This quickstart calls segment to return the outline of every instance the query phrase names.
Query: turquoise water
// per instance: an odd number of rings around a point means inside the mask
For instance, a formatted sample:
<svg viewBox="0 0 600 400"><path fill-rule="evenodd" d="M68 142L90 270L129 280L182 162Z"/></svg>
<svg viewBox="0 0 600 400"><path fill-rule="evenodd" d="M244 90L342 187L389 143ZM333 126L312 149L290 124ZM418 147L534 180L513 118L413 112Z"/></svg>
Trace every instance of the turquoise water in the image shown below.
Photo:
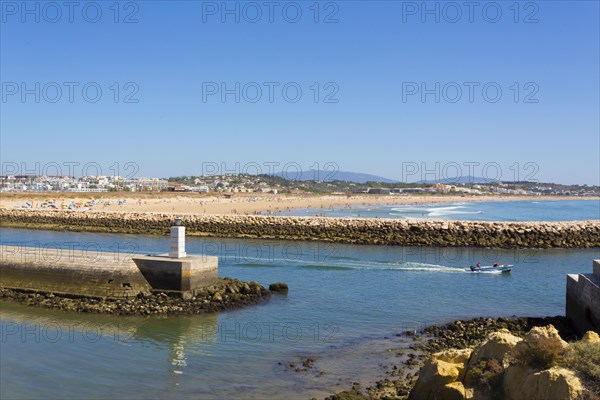
<svg viewBox="0 0 600 400"><path fill-rule="evenodd" d="M439 204L355 206L346 207L296 209L283 211L277 215L309 216L314 215L333 217L362 217L432 219L498 221L557 221L580 220L600 220L600 200L530 201L466 202Z"/></svg>
<svg viewBox="0 0 600 400"><path fill-rule="evenodd" d="M1 302L0 343L0 398L294 398L303 399L325 395L351 386L335 386L339 379L355 374L382 378L385 372L378 370L376 356L369 365L369 357L386 349L382 338L402 331L461 318L520 315L539 316L564 314L566 273L590 272L592 259L600 257L600 249L570 250L494 250L459 248L451 249L341 245L277 241L210 239L188 238L187 251L220 256L220 275L258 281L265 285L278 281L288 282L290 289L288 296L275 295L266 303L239 310L206 316L167 318L122 317L86 315L26 307L8 302ZM17 244L30 246L91 247L109 250L117 247L139 253L160 252L168 249L168 237L36 231L2 228L0 232L2 244ZM478 261L516 264L512 274L491 275L466 273L463 268ZM327 368L327 373L321 377L287 371L284 366L302 356L314 356L318 368Z"/></svg>

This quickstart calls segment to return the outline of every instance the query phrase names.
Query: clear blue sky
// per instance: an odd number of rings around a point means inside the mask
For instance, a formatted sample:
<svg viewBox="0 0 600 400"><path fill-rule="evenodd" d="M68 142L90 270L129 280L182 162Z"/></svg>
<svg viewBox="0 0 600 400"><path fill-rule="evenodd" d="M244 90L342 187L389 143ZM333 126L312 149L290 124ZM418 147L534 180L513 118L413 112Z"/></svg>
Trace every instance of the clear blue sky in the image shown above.
<svg viewBox="0 0 600 400"><path fill-rule="evenodd" d="M466 163L479 163L472 171L479 176L485 163L499 163L503 179L530 178L548 182L600 184L599 67L599 1L579 1L499 2L481 2L471 11L460 2L426 2L431 9L439 8L439 15L425 13L423 2L361 1L319 2L317 17L314 2L277 2L272 10L263 2L226 2L229 9L239 8L239 16L223 13L223 2L179 1L120 2L116 16L114 2L78 2L72 11L38 2L10 2L2 1L0 68L2 85L0 153L4 167L25 163L26 169L35 170L35 163L97 163L107 175L114 163L134 162L140 167L135 176L200 175L204 163L224 163L229 170L254 162L264 167L267 162L294 163L307 170L332 161L342 170L365 172L401 180L414 165L432 170L457 163L466 176ZM230 93L222 103L219 84L232 89L240 82L240 102ZM433 92L421 98L421 84L434 91L439 81L439 104ZM302 96L294 104L295 87L302 88ZM256 86L262 87L262 97L255 103ZM289 82L288 98L283 98L282 87ZM489 84L487 101L481 92L484 85ZM269 101L269 84L274 88L273 102ZM96 86L103 94L94 104ZM494 103L496 87L503 95ZM470 102L468 85L473 85L473 98ZM82 93L83 86L90 83L86 97ZM71 103L68 84L74 89ZM316 102L315 81L320 88ZM59 98L55 87L63 88ZM457 86L463 95L457 100ZM486 175L495 175L495 166Z"/></svg>

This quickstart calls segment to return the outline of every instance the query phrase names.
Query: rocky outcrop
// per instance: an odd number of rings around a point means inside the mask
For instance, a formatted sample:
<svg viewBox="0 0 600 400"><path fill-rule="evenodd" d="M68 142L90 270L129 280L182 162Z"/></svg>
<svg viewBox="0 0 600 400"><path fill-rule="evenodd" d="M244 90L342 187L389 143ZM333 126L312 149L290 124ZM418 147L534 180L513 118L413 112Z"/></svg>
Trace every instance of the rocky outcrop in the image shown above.
<svg viewBox="0 0 600 400"><path fill-rule="evenodd" d="M498 360L505 368L508 364L507 356L521 340L506 329L502 329L489 335L487 339L478 347L472 356L468 361L468 367L472 368L482 361L493 359Z"/></svg>
<svg viewBox="0 0 600 400"><path fill-rule="evenodd" d="M208 313L238 308L254 304L269 298L270 292L257 282L247 282L230 278L221 278L216 284L200 289L192 299L185 299L171 292L155 291L149 294L142 293L132 298L121 298L78 296L66 296L54 293L26 291L3 288L0 288L0 299L10 299L26 305L88 313L97 313L119 315L188 315Z"/></svg>
<svg viewBox="0 0 600 400"><path fill-rule="evenodd" d="M434 353L426 362L420 373L417 381L409 396L409 400L466 399L483 400L502 397L511 400L574 400L584 393L585 389L576 373L557 364L552 356L560 354L569 348L569 344L563 341L554 327L550 325L545 327L534 327L521 339L505 329L490 334L483 342L472 349L450 350ZM599 339L597 334L588 333L581 342L594 343ZM555 363L541 368L536 363Z"/></svg>
<svg viewBox="0 0 600 400"><path fill-rule="evenodd" d="M600 344L600 337L597 332L592 331L588 331L583 337L581 340L582 342L587 343L596 343Z"/></svg>
<svg viewBox="0 0 600 400"><path fill-rule="evenodd" d="M364 244L443 246L467 246L509 248L549 248L553 247L574 248L600 247L600 221L536 222L443 221L358 218L294 217L225 215L189 215L178 215L186 227L188 235L224 237L305 240ZM166 234L176 215L159 213L80 212L26 210L0 210L0 226L63 230L155 234Z"/></svg>
<svg viewBox="0 0 600 400"><path fill-rule="evenodd" d="M534 327L526 334L524 339L515 345L508 356L516 363L524 363L528 365L537 366L531 364L541 364L538 366L542 367L546 364L551 364L555 358L564 352L568 345L560 336L555 327L550 325L546 327Z"/></svg>
<svg viewBox="0 0 600 400"><path fill-rule="evenodd" d="M269 285L269 290L272 292L277 292L284 293L288 292L288 286L286 283L282 282L277 282Z"/></svg>
<svg viewBox="0 0 600 400"><path fill-rule="evenodd" d="M577 399L584 390L579 379L575 376L574 372L564 368L556 367L541 371L537 371L521 366L511 366L505 371L503 387L506 400L520 400L524 399L537 400L548 400Z"/></svg>
<svg viewBox="0 0 600 400"><path fill-rule="evenodd" d="M461 381L456 381L445 385L439 388L433 395L433 399L438 400L461 400L466 398L467 392Z"/></svg>
<svg viewBox="0 0 600 400"><path fill-rule="evenodd" d="M445 354L445 352L440 352L433 355L425 364L421 370L418 380L408 399L415 400L424 400L442 398L441 395L445 392L453 391L449 388L444 389L446 385L461 381L464 375L465 363L456 359L457 362L452 362L444 361L444 359L454 359L452 355ZM442 394L438 393L442 390Z"/></svg>

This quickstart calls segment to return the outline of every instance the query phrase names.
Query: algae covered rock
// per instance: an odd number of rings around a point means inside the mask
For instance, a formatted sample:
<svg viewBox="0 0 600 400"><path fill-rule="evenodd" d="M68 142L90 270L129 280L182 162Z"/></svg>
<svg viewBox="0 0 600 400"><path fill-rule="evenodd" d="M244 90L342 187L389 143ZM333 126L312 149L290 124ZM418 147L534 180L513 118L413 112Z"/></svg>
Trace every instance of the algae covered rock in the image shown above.
<svg viewBox="0 0 600 400"><path fill-rule="evenodd" d="M288 290L288 286L286 283L282 282L277 282L269 285L269 290L272 292L287 292Z"/></svg>

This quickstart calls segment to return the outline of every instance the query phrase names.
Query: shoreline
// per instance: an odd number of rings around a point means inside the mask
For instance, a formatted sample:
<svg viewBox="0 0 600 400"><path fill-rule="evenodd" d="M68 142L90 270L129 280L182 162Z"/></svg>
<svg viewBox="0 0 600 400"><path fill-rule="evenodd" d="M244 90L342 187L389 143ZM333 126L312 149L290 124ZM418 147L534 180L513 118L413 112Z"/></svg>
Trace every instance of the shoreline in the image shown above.
<svg viewBox="0 0 600 400"><path fill-rule="evenodd" d="M265 213L275 214L296 209L314 209L315 211L335 207L350 208L364 206L393 205L417 205L444 204L461 202L542 201L553 201L568 200L581 201L600 200L600 197L542 196L502 195L479 196L443 195L371 195L365 194L343 195L278 195L256 194L234 194L228 199L222 194L156 193L136 193L120 192L116 193L2 193L0 200L0 209L21 209L25 202L29 202L32 210L46 210L40 207L52 199L60 210L74 202L73 211L98 212L151 213L166 213L212 215L255 215Z"/></svg>
<svg viewBox="0 0 600 400"><path fill-rule="evenodd" d="M375 400L383 398L392 398L402 400L408 399L411 391L415 386L419 375L427 359L437 352L453 349L461 350L474 347L482 343L490 333L505 329L516 336L522 338L531 328L552 325L557 328L563 340L572 341L579 338L569 321L564 316L544 317L514 317L486 318L482 317L464 320L458 320L441 325L432 325L427 327L419 334L407 332L402 332L395 335L396 339L386 338L395 346L400 346L391 351L395 351L398 360L387 367L383 377L371 385L364 387L355 383L349 389L338 392L325 398L325 400ZM407 337L414 342L408 346L401 346L396 341L398 336L401 342ZM355 382L360 377L351 377Z"/></svg>

